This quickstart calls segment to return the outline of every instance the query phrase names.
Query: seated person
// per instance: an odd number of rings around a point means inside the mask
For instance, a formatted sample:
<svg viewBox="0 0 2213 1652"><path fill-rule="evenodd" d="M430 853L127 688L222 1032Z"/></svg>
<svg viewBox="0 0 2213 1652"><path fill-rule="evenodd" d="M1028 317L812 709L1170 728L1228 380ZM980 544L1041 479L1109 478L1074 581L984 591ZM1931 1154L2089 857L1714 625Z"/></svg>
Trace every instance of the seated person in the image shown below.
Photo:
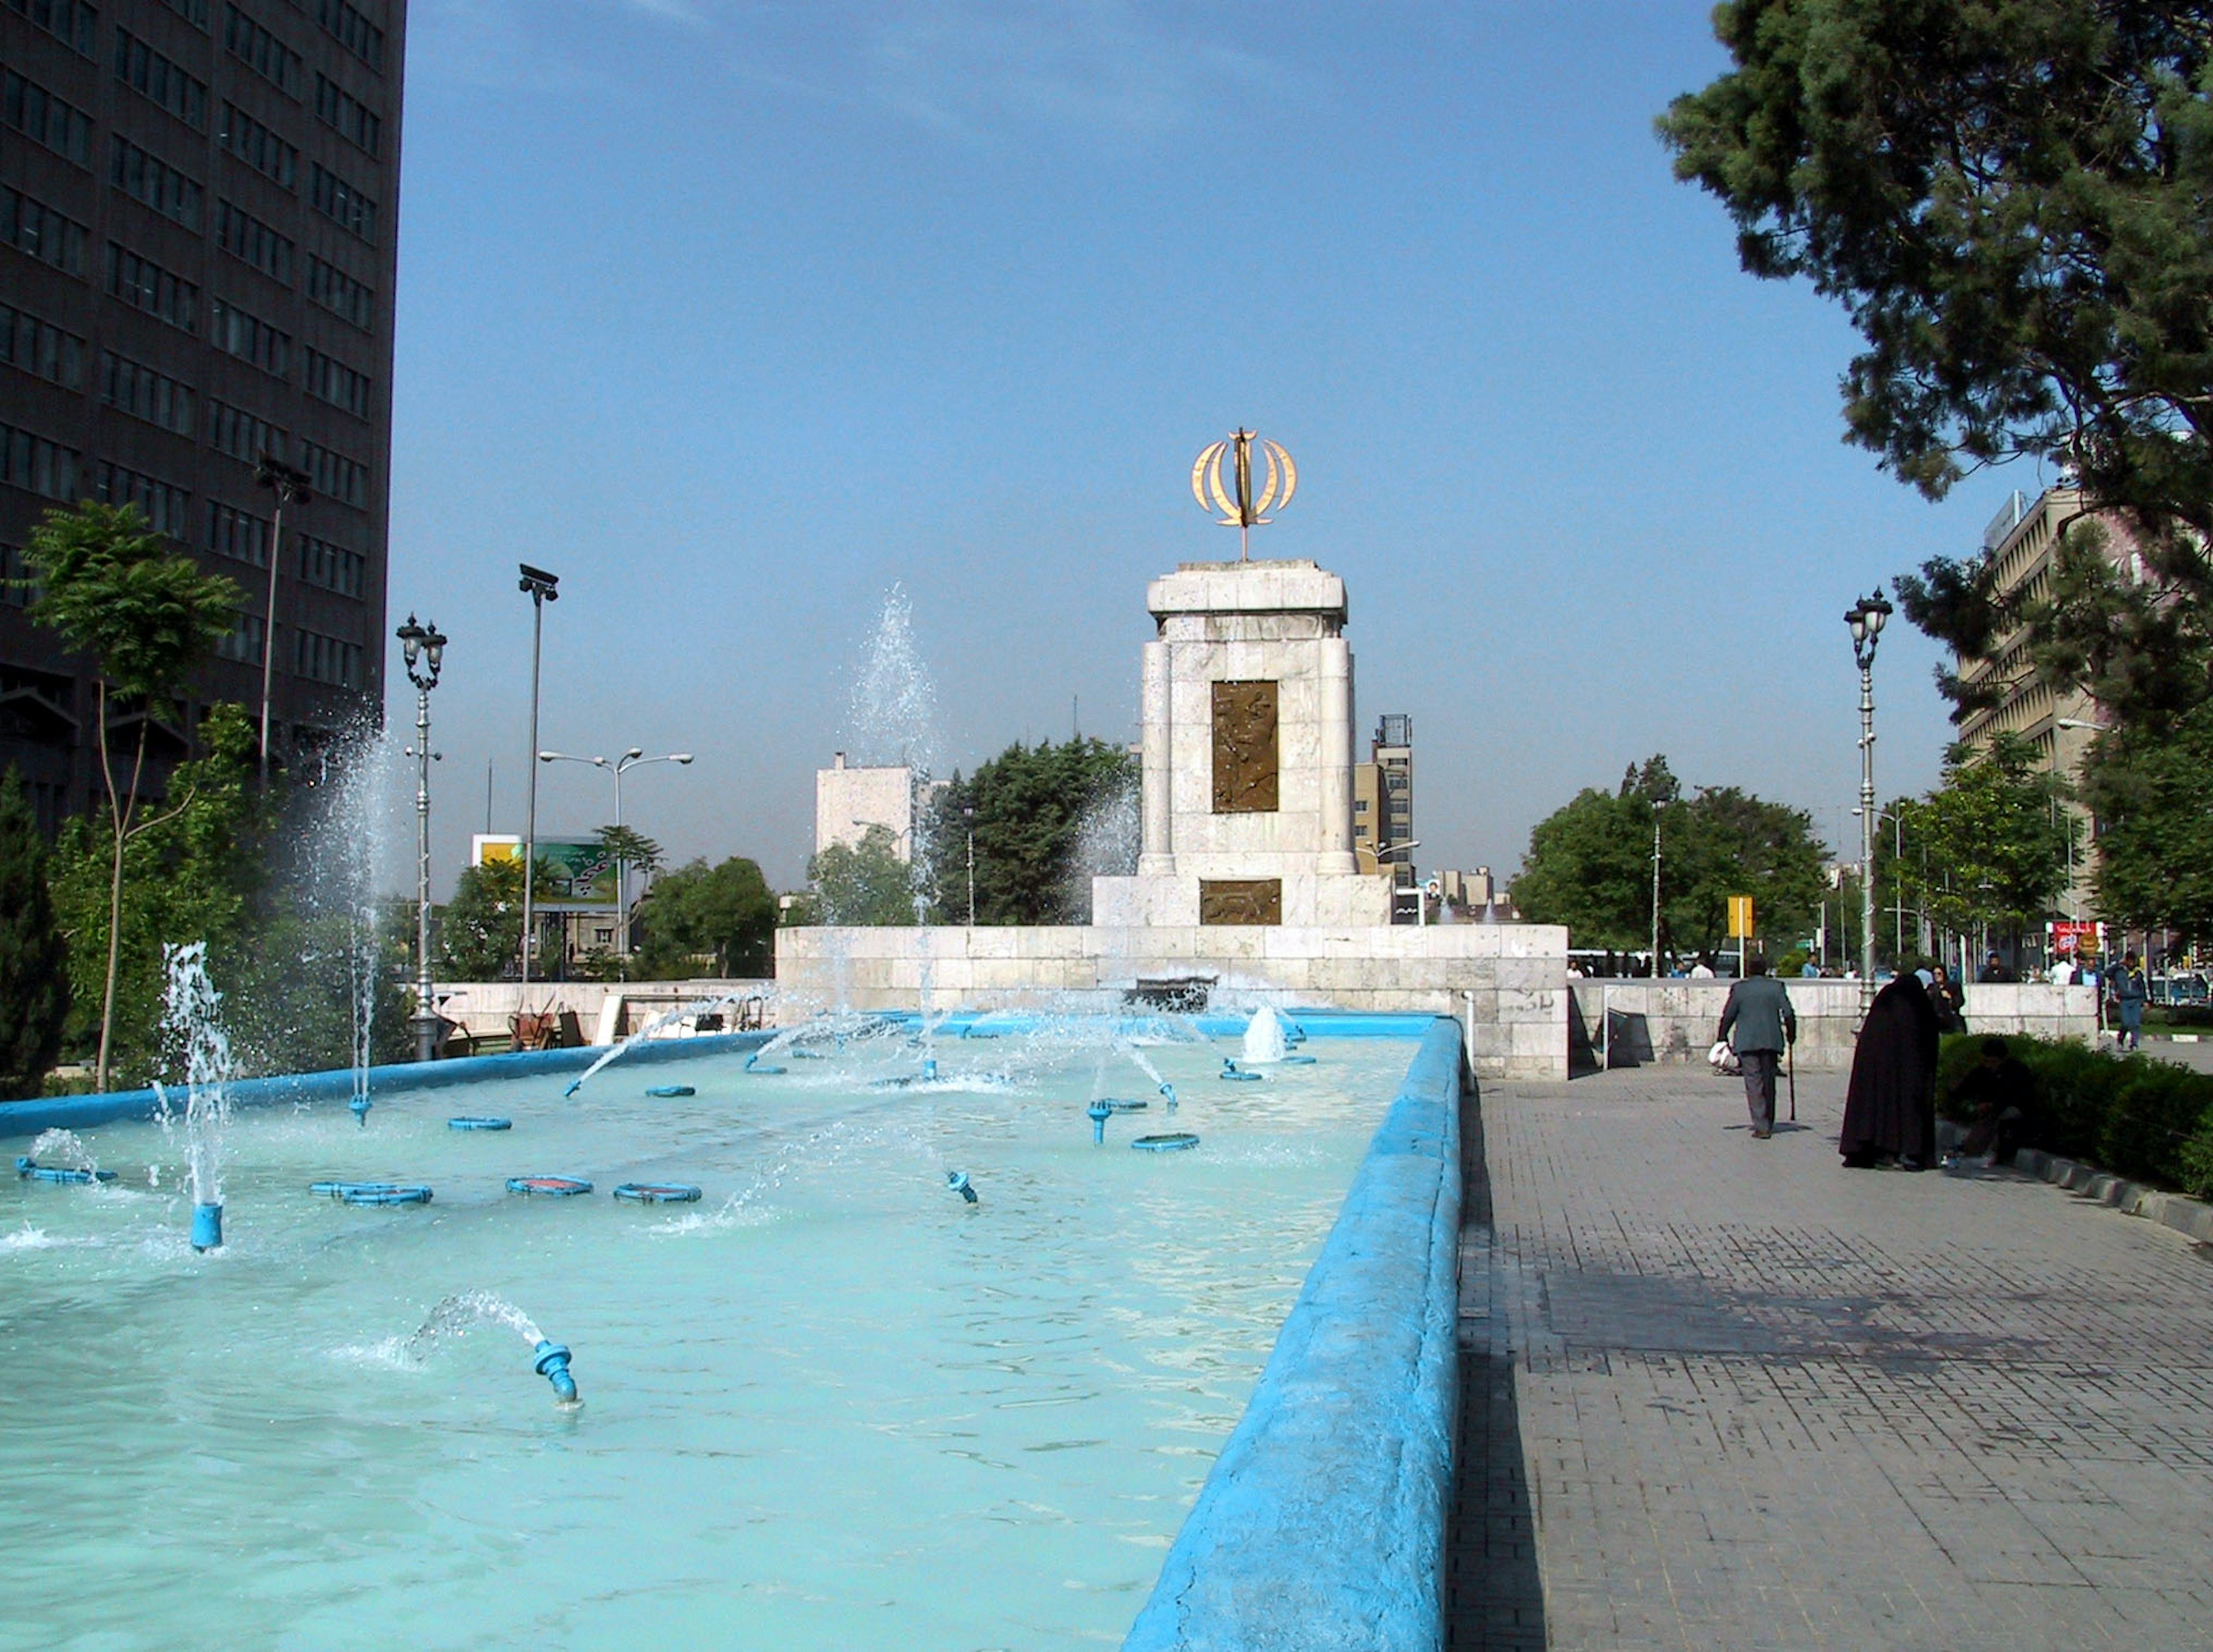
<svg viewBox="0 0 2213 1652"><path fill-rule="evenodd" d="M2017 1149L2025 1144L2034 1104L2034 1078L2027 1066L2012 1055L2004 1039L1994 1037L1984 1039L1979 1064L1953 1087L1952 1096L1972 1106L1974 1115L1958 1154L1964 1158L1986 1158L1988 1162L2010 1164Z"/></svg>

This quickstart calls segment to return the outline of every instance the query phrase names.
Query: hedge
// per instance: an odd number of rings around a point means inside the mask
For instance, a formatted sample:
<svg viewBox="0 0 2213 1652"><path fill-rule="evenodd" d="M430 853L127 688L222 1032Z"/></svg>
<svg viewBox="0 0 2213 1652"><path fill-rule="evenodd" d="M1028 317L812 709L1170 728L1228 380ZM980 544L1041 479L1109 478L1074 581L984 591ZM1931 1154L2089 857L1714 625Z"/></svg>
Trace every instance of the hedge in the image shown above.
<svg viewBox="0 0 2213 1652"><path fill-rule="evenodd" d="M2027 1143L2062 1157L2088 1161L2119 1176L2205 1198L2213 1197L2213 1076L2138 1054L2121 1055L2076 1041L2015 1035L2006 1039L2009 1051L2029 1068L2036 1082L2037 1108ZM1943 1039L1938 1068L1938 1107L1942 1115L1964 1122L1970 1110L1952 1100L1952 1089L1978 1061L1984 1037L1967 1033Z"/></svg>

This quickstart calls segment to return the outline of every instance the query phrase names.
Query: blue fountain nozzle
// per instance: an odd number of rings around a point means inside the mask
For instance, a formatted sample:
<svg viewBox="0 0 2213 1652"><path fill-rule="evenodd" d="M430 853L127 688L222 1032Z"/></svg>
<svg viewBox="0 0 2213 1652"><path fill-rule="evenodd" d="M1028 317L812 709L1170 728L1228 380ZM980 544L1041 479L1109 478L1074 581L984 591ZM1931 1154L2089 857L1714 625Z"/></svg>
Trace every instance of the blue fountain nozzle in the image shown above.
<svg viewBox="0 0 2213 1652"><path fill-rule="evenodd" d="M1105 1123L1113 1114L1114 1110L1111 1103L1103 1098L1091 1101L1086 1113L1093 1123L1094 1133L1094 1144L1103 1144Z"/></svg>
<svg viewBox="0 0 2213 1652"><path fill-rule="evenodd" d="M935 1081L938 1076L938 1064L934 1057L924 1058L922 1068L922 1076L928 1081Z"/></svg>
<svg viewBox="0 0 2213 1652"><path fill-rule="evenodd" d="M958 1170L951 1170L947 1173L947 1181L949 1189L959 1193L966 1204L972 1205L978 1204L978 1196L973 1188L966 1173Z"/></svg>
<svg viewBox="0 0 2213 1652"><path fill-rule="evenodd" d="M367 1116L373 1104L366 1095L358 1095L350 1100L349 1107L363 1127L366 1125Z"/></svg>
<svg viewBox="0 0 2213 1652"><path fill-rule="evenodd" d="M1172 1113L1177 1110L1178 1100L1175 1089L1172 1082L1163 1082L1159 1086L1160 1092L1166 1099L1167 1105L1167 1111Z"/></svg>
<svg viewBox="0 0 2213 1652"><path fill-rule="evenodd" d="M190 1232L190 1242L195 1251L204 1252L220 1247L223 1242L222 1222L223 1207L220 1203L203 1203L193 1205Z"/></svg>
<svg viewBox="0 0 2213 1652"><path fill-rule="evenodd" d="M571 1352L566 1346L541 1339L536 1345L534 1370L540 1375L546 1377L553 1388L559 1401L565 1404L579 1403L578 1388L569 1370Z"/></svg>
<svg viewBox="0 0 2213 1652"><path fill-rule="evenodd" d="M564 1092L564 1100L572 1098L580 1089L583 1082L581 1076L570 1083Z"/></svg>
<svg viewBox="0 0 2213 1652"><path fill-rule="evenodd" d="M20 1155L15 1157L15 1162L16 1169L20 1177L27 1177L35 1167L34 1161L31 1156Z"/></svg>

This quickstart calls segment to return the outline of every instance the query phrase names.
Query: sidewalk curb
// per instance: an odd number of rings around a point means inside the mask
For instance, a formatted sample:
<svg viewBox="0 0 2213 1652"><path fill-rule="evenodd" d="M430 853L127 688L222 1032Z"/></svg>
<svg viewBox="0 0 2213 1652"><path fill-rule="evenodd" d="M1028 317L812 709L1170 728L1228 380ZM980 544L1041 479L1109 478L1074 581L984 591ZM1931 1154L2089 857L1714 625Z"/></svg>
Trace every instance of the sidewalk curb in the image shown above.
<svg viewBox="0 0 2213 1652"><path fill-rule="evenodd" d="M2153 1221L2201 1243L2213 1244L2213 1204L2113 1176L2084 1163L2026 1148L2015 1151L2014 1168L2130 1215Z"/></svg>

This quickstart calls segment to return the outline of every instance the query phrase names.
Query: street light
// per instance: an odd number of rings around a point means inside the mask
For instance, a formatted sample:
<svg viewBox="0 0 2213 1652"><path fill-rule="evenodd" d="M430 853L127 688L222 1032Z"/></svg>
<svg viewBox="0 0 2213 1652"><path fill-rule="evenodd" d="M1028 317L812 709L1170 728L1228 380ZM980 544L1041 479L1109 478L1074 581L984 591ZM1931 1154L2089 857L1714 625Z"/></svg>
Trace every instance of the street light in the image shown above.
<svg viewBox="0 0 2213 1652"><path fill-rule="evenodd" d="M967 926L972 929L975 925L974 808L970 804L962 809L966 841Z"/></svg>
<svg viewBox="0 0 2213 1652"><path fill-rule="evenodd" d="M1894 826L1893 881L1899 885L1894 896L1894 952L1901 967L1905 957L1902 939L1903 899L1903 881L1897 869L1902 863L1902 817L1893 810L1877 810L1875 816L1878 820L1887 820ZM1856 816L1862 813L1856 808L1852 812Z"/></svg>
<svg viewBox="0 0 2213 1652"><path fill-rule="evenodd" d="M256 464L256 485L271 491L276 501L271 542L268 554L269 575L262 652L264 655L260 699L259 783L265 793L268 785L271 688L276 637L277 588L282 548L284 513L287 505L303 506L312 501L309 474L289 466L264 452Z"/></svg>
<svg viewBox="0 0 2213 1652"><path fill-rule="evenodd" d="M631 747L613 761L602 756L586 756L543 750L537 753L539 762L569 761L587 764L610 772L614 782L614 826L619 828L623 826L622 778L631 769L657 762L670 762L688 766L694 759L693 753L683 753L647 757L640 748ZM626 887L626 861L618 856L618 956L629 956L629 912Z"/></svg>
<svg viewBox="0 0 2213 1652"><path fill-rule="evenodd" d="M1893 607L1879 592L1858 600L1844 617L1850 629L1861 682L1861 822L1862 881L1862 971L1863 996L1872 991L1875 966L1875 899L1873 869L1873 836L1875 812L1873 755L1875 740L1872 668L1881 632Z"/></svg>
<svg viewBox="0 0 2213 1652"><path fill-rule="evenodd" d="M529 749L534 753L538 748L538 738L543 607L546 602L558 600L558 576L527 564L519 564L519 588L533 600L533 618ZM533 920L534 910L535 809L537 798L536 763L528 764L527 801L524 843L525 879L520 982L525 990L518 1007L527 1009L527 988L529 983L531 955L535 941Z"/></svg>
<svg viewBox="0 0 2213 1652"><path fill-rule="evenodd" d="M429 796L430 764L435 758L430 748L429 694L437 686L447 639L432 624L418 625L412 612L398 632L408 678L418 691L416 754L418 759L418 971L416 1013L411 1019L417 1033L417 1059L426 1062L435 1058L441 1019L435 1008L430 948L430 928Z"/></svg>

